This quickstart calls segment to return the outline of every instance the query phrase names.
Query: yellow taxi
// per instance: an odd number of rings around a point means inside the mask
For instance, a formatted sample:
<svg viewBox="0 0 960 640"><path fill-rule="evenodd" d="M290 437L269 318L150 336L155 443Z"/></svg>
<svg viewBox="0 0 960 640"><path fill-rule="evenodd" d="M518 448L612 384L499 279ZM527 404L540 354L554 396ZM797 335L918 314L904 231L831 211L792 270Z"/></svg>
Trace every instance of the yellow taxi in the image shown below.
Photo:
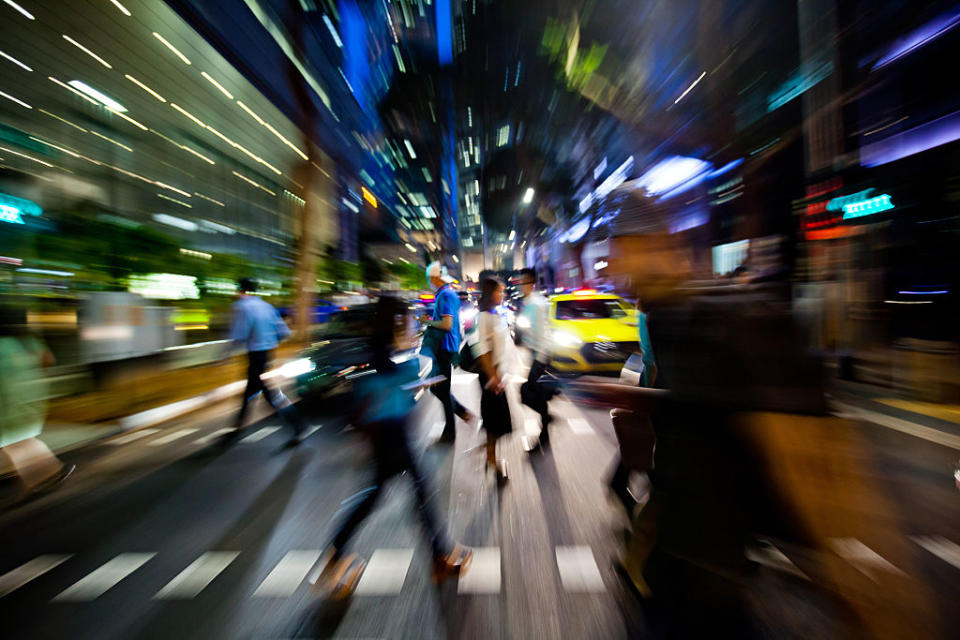
<svg viewBox="0 0 960 640"><path fill-rule="evenodd" d="M637 322L637 311L617 295L600 293L591 289L581 289L568 294L558 295L550 298L549 316L550 320L551 368L562 373L596 373L609 372L618 373L629 356L639 350Z"/></svg>

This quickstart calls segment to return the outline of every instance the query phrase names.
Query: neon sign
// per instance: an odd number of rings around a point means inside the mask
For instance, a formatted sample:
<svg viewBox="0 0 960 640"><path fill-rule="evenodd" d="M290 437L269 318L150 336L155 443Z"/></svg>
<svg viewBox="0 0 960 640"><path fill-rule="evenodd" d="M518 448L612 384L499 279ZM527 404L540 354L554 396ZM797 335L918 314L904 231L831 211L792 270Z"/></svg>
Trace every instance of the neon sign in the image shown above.
<svg viewBox="0 0 960 640"><path fill-rule="evenodd" d="M6 205L0 205L0 221L15 224L25 224L21 216L20 209Z"/></svg>
<svg viewBox="0 0 960 640"><path fill-rule="evenodd" d="M42 213L42 209L35 203L31 201L6 194L0 193L0 221L15 224L25 224L21 214L26 214L38 216Z"/></svg>
<svg viewBox="0 0 960 640"><path fill-rule="evenodd" d="M843 206L844 215L843 220L871 215L896 208L892 202L890 194L883 194L879 196L858 202L850 203Z"/></svg>

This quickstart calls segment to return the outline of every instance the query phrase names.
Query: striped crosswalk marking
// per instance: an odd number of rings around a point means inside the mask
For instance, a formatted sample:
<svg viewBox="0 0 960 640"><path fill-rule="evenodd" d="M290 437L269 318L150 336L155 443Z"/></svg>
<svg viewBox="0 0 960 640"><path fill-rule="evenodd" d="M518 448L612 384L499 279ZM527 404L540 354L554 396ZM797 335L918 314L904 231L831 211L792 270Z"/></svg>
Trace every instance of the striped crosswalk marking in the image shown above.
<svg viewBox="0 0 960 640"><path fill-rule="evenodd" d="M49 554L39 556L8 572L0 577L0 597L3 597L54 568L70 558L73 554Z"/></svg>
<svg viewBox="0 0 960 640"><path fill-rule="evenodd" d="M390 595L400 593L413 556L413 549L377 549L372 555L357 587L356 595Z"/></svg>
<svg viewBox="0 0 960 640"><path fill-rule="evenodd" d="M848 561L868 577L873 578L872 571L879 568L891 573L903 574L903 572L862 542L854 538L834 538L830 540L830 545L837 554Z"/></svg>
<svg viewBox="0 0 960 640"><path fill-rule="evenodd" d="M280 429L280 426L268 426L260 429L241 440L242 443L255 443L267 437Z"/></svg>
<svg viewBox="0 0 960 640"><path fill-rule="evenodd" d="M910 537L914 542L929 552L946 562L959 569L960 569L960 546L940 536Z"/></svg>
<svg viewBox="0 0 960 640"><path fill-rule="evenodd" d="M213 551L204 553L175 577L155 595L153 599L188 599L196 596L240 554L236 551Z"/></svg>
<svg viewBox="0 0 960 640"><path fill-rule="evenodd" d="M572 432L578 435L587 435L595 433L587 420L580 418L571 418L567 420Z"/></svg>
<svg viewBox="0 0 960 640"><path fill-rule="evenodd" d="M311 436L323 426L322 424L318 424L308 427L310 428L306 429L302 435L302 438L307 438Z"/></svg>
<svg viewBox="0 0 960 640"><path fill-rule="evenodd" d="M196 441L200 444L205 444L210 442L230 432L235 430L232 428L220 428L201 438Z"/></svg>
<svg viewBox="0 0 960 640"><path fill-rule="evenodd" d="M157 428L147 428L138 430L116 438L110 441L111 445L116 446L123 445L154 434L161 430Z"/></svg>
<svg viewBox="0 0 960 640"><path fill-rule="evenodd" d="M54 601L87 601L95 599L107 591L136 570L156 555L155 553L121 553L71 586L54 598Z"/></svg>
<svg viewBox="0 0 960 640"><path fill-rule="evenodd" d="M156 439L148 443L148 446L161 446L199 431L195 428L187 428L175 431L169 434Z"/></svg>
<svg viewBox="0 0 960 640"><path fill-rule="evenodd" d="M797 576L802 579L810 581L810 578L795 565L782 551L772 544L765 544L765 545L754 547L748 547L745 554L747 559L764 566Z"/></svg>
<svg viewBox="0 0 960 640"><path fill-rule="evenodd" d="M466 573L460 576L458 583L458 593L465 594L494 594L499 593L501 586L501 556L499 547L475 547L470 565Z"/></svg>
<svg viewBox="0 0 960 640"><path fill-rule="evenodd" d="M564 589L569 592L600 592L604 590L604 583L593 555L592 550L589 546L557 546L555 550L558 568Z"/></svg>
<svg viewBox="0 0 960 640"><path fill-rule="evenodd" d="M254 597L283 597L291 595L296 591L320 556L321 550L291 550L284 556L253 593Z"/></svg>

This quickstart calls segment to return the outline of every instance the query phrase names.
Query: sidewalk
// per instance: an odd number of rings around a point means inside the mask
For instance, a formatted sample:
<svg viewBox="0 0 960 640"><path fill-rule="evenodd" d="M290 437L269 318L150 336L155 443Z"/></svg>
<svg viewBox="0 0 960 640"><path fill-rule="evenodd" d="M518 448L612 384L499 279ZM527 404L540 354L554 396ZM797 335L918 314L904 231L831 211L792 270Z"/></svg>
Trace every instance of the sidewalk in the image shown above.
<svg viewBox="0 0 960 640"><path fill-rule="evenodd" d="M41 438L55 453L70 450L124 431L163 422L233 396L240 396L245 385L246 369L245 356L239 355L222 362L169 370L144 371L95 391L54 399L49 402L46 423ZM275 353L274 364L279 365L296 356L302 347L294 344L282 344Z"/></svg>

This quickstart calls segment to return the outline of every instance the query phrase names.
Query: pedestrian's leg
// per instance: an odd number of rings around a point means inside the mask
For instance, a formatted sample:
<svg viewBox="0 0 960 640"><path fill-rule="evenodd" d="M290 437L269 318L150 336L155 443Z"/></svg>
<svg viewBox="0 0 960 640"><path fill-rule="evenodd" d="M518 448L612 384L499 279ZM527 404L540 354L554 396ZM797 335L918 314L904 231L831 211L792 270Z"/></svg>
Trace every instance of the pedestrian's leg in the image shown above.
<svg viewBox="0 0 960 640"><path fill-rule="evenodd" d="M360 492L361 497L351 510L345 514L332 539L331 545L334 550L336 560L342 555L342 550L352 537L358 527L371 512L381 491L384 480L379 472L373 484Z"/></svg>
<svg viewBox="0 0 960 640"><path fill-rule="evenodd" d="M429 539L434 558L442 557L449 553L452 547L450 543L444 526L441 521L432 499L433 494L429 480L422 472L418 464L411 458L407 469L413 479L419 517Z"/></svg>
<svg viewBox="0 0 960 640"><path fill-rule="evenodd" d="M443 406L445 424L440 439L446 441L454 441L456 433L454 401L451 392L452 367L449 354L441 351L435 354L436 374L444 376L445 380L431 387L431 391L441 402Z"/></svg>
<svg viewBox="0 0 960 640"><path fill-rule="evenodd" d="M540 441L541 445L547 445L549 442L549 432L548 428L552 420L548 408L547 395L545 391L538 381L545 371L546 367L544 363L534 359L529 372L527 382L530 388L531 396L531 402L530 406L539 414L541 421L541 426Z"/></svg>
<svg viewBox="0 0 960 640"><path fill-rule="evenodd" d="M298 436L306 429L303 420L298 411L279 389L274 389L263 381L262 377L268 365L268 352L258 352L258 367L258 374L256 378L256 382L265 399L272 408L294 432L294 437Z"/></svg>
<svg viewBox="0 0 960 640"><path fill-rule="evenodd" d="M260 380L260 374L263 370L259 368L259 358L256 357L257 352L250 352L248 355L248 362L247 383L244 391L240 409L235 422L235 429L240 430L243 426L244 421L248 410L250 401L262 388L262 383Z"/></svg>

